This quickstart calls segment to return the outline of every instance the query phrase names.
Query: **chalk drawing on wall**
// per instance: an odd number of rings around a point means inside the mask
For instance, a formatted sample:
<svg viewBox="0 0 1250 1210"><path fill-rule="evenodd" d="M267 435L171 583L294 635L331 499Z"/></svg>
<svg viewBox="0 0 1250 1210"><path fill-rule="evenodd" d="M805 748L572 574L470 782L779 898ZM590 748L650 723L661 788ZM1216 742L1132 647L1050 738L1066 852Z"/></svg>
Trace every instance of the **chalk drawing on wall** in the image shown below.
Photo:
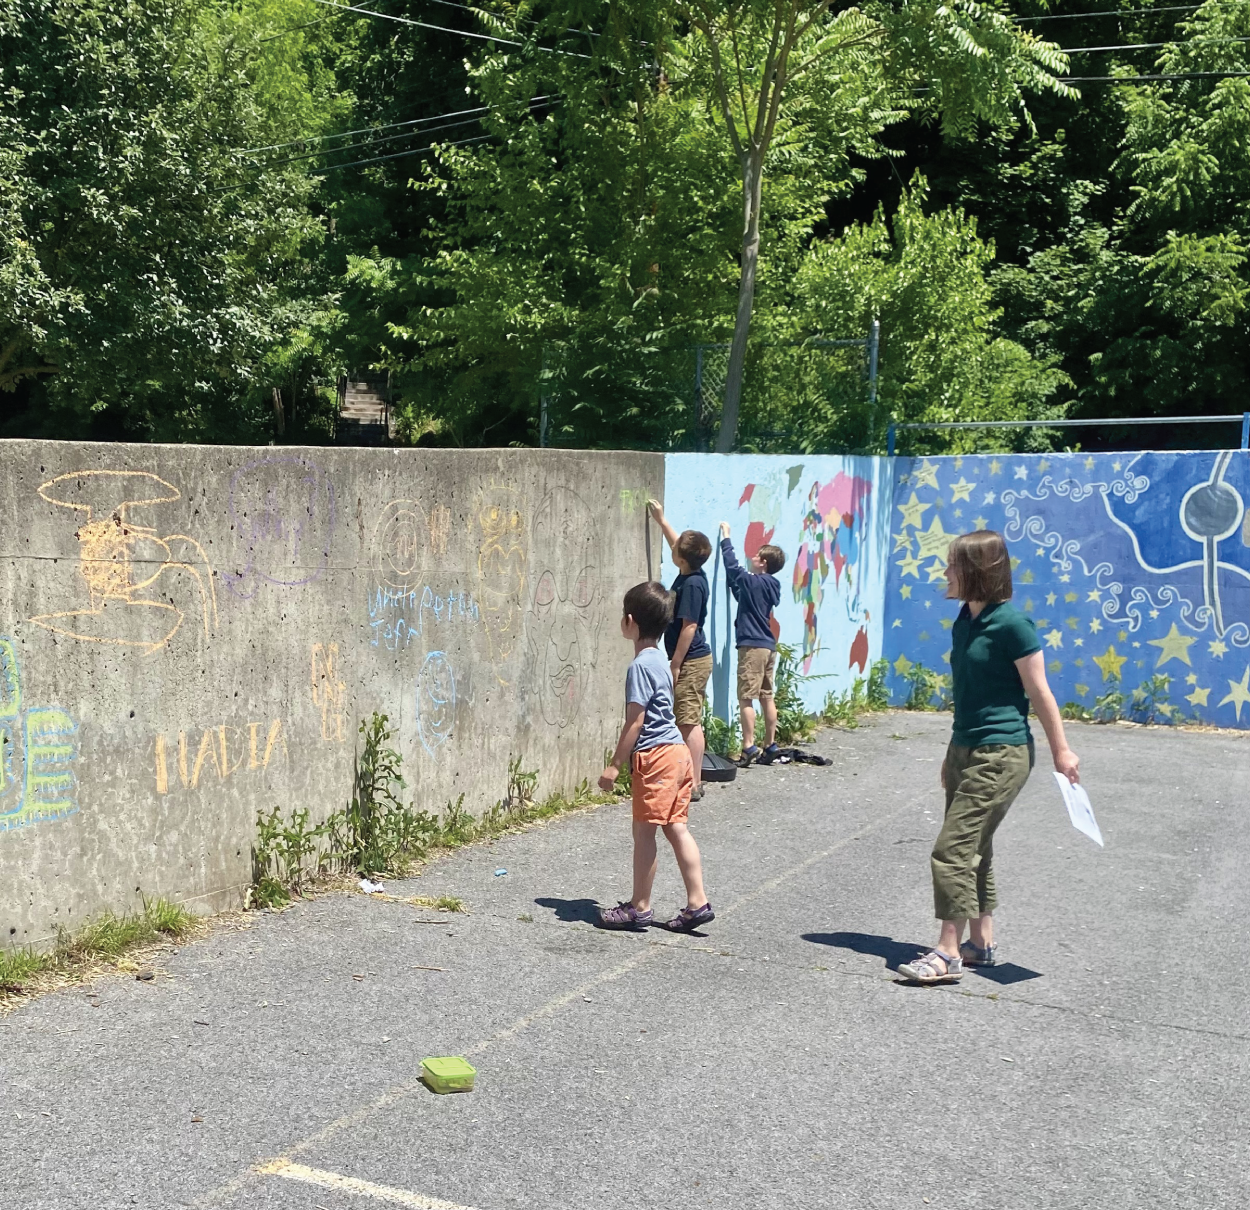
<svg viewBox="0 0 1250 1210"><path fill-rule="evenodd" d="M954 534L970 529L999 529L1012 554L1017 604L1035 619L1057 698L1091 706L1104 692L1130 692L1156 674L1170 678L1170 710L1224 725L1246 724L1241 708L1250 702L1243 680L1250 662L1232 663L1250 644L1250 549L1243 537L1250 486L1250 455L1227 451L1206 452L939 458L900 470L895 486L893 551L887 592L892 619L886 636L897 676L918 662L936 668L949 659L950 603L945 602L945 546Z"/></svg>
<svg viewBox="0 0 1250 1210"><path fill-rule="evenodd" d="M174 744L169 746L163 734L155 736L154 765L156 789L159 794L168 794L180 784L185 789L198 789L203 779L209 785L227 781L233 774L264 772L276 758L287 762L289 756L282 719L278 718L267 722L250 722L242 727L219 723L201 728L198 743L193 732L180 731ZM211 781L209 774L216 775L216 783Z"/></svg>
<svg viewBox="0 0 1250 1210"><path fill-rule="evenodd" d="M320 715L321 739L328 741L343 742L346 737L346 684L340 677L340 656L338 643L321 644L316 642L311 648L311 664L310 687L313 702Z"/></svg>
<svg viewBox="0 0 1250 1210"><path fill-rule="evenodd" d="M500 684L511 683L504 677L504 667L514 654L519 636L528 564L526 512L520 495L510 486L490 484L478 496L472 517L472 529L477 551L478 602L487 634L491 661Z"/></svg>
<svg viewBox="0 0 1250 1210"><path fill-rule="evenodd" d="M238 567L224 577L231 592L241 599L252 599L265 583L283 586L297 586L316 582L330 565L336 506L334 485L320 467L308 457L277 455L250 462L235 472L230 486L229 513L236 539Z"/></svg>
<svg viewBox="0 0 1250 1210"><path fill-rule="evenodd" d="M0 756L0 833L77 813L76 789L77 727L69 713L57 707L24 707L16 649L10 638L0 638L0 737L3 741Z"/></svg>
<svg viewBox="0 0 1250 1210"><path fill-rule="evenodd" d="M527 628L533 691L545 721L562 729L578 720L597 658L599 625L603 603L599 533L594 513L578 493L564 486L548 491L534 515L530 549L538 571L533 583Z"/></svg>
<svg viewBox="0 0 1250 1210"><path fill-rule="evenodd" d="M453 667L443 651L432 651L426 656L417 679L416 694L416 718L419 738L429 755L435 755L438 749L453 733L457 697L456 680Z"/></svg>
<svg viewBox="0 0 1250 1210"><path fill-rule="evenodd" d="M477 624L482 616L471 592L455 589L450 591L436 590L426 579L442 572L452 516L446 506L436 506L428 510L416 499L399 499L386 503L374 524L369 550L373 581L367 593L371 644L394 652L406 649L413 639L422 635L428 625L458 622Z"/></svg>
<svg viewBox="0 0 1250 1210"><path fill-rule="evenodd" d="M187 611L194 609L206 637L210 637L217 623L217 606L213 572L203 547L193 538L180 534L161 535L156 528L134 523L131 513L180 500L179 489L148 471L87 470L60 475L37 489L45 501L78 514L78 569L86 590L86 603L81 607L33 616L28 620L46 629L79 641L135 647L150 655L164 648L179 630Z"/></svg>

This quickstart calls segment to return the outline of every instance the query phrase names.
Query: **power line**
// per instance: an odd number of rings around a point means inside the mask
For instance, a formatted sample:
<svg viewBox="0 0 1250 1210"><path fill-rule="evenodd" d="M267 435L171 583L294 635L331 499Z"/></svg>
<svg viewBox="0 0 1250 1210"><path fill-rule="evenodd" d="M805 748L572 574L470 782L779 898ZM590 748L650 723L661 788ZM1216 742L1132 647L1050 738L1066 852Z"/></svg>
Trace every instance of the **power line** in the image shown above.
<svg viewBox="0 0 1250 1210"><path fill-rule="evenodd" d="M336 3L336 0L313 0L328 7L392 21L421 28L519 47L525 47L526 43L499 36L443 27L409 18L401 17L353 5ZM592 58L587 55L539 46L535 48L550 53L571 57Z"/></svg>
<svg viewBox="0 0 1250 1210"><path fill-rule="evenodd" d="M318 174L339 169L359 166L417 155L433 149L434 144L423 147L389 155L364 159L343 164L331 165L317 170ZM466 139L437 145L445 147L454 147L478 142L491 138L488 134Z"/></svg>
<svg viewBox="0 0 1250 1210"><path fill-rule="evenodd" d="M267 169L313 158L336 154L342 151L412 137L418 134L433 133L442 130L455 128L475 123L480 119L468 118L464 120L422 130L406 131L377 140L367 140L338 147L323 149L254 166Z"/></svg>
<svg viewBox="0 0 1250 1210"><path fill-rule="evenodd" d="M1098 76L1060 77L1061 82L1101 81L1127 83L1153 81L1165 81L1207 79L1218 79L1250 77L1250 72L1196 72L1181 74L1158 74L1127 76L1104 75Z"/></svg>
<svg viewBox="0 0 1250 1210"><path fill-rule="evenodd" d="M281 144L241 150L236 154L249 155L271 150L277 150L321 140L349 137L360 134L429 122L483 112L491 107L484 106L423 118L413 119L379 126L364 128L333 134L309 136ZM537 100L547 99L543 97Z"/></svg>
<svg viewBox="0 0 1250 1210"><path fill-rule="evenodd" d="M1036 21L1080 21L1089 16L1132 16L1141 12L1192 12L1205 6L1200 4L1176 4L1164 9L1106 9L1102 12L1052 12L1047 16L1018 16L1015 20L1017 26Z"/></svg>
<svg viewBox="0 0 1250 1210"><path fill-rule="evenodd" d="M1103 46L1071 48L1063 48L1060 53L1069 54L1102 52L1120 50L1152 49L1180 45L1198 45L1203 47L1235 43L1250 42L1250 37L1231 37L1198 42L1194 39L1176 40L1171 41L1133 44L1119 44Z"/></svg>

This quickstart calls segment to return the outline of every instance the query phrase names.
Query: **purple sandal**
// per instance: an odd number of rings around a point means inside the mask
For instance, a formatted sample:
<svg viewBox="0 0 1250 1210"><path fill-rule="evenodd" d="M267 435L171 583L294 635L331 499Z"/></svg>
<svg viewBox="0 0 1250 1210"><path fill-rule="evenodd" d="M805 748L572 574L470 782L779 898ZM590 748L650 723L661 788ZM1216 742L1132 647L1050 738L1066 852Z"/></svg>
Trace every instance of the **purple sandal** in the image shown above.
<svg viewBox="0 0 1250 1210"><path fill-rule="evenodd" d="M599 915L600 928L614 930L644 930L653 923L653 911L649 909L640 913L630 901L624 901L614 908L600 910Z"/></svg>
<svg viewBox="0 0 1250 1210"><path fill-rule="evenodd" d="M703 925L709 923L715 919L715 914L709 902L705 903L701 908L693 909L688 906L682 909L677 916L667 922L665 926L669 931L689 933Z"/></svg>

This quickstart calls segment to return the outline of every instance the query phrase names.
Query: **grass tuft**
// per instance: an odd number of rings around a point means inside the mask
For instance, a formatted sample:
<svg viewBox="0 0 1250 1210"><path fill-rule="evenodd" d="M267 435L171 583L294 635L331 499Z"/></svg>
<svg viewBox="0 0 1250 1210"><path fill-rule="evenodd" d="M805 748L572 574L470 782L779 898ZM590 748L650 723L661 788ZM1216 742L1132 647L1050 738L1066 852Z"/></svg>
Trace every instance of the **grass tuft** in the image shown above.
<svg viewBox="0 0 1250 1210"><path fill-rule="evenodd" d="M0 993L23 994L56 976L71 980L102 960L118 964L131 950L167 938L183 938L195 928L196 917L182 906L163 899L145 900L142 912L130 914L103 913L89 920L77 931L59 930L57 943L50 952L41 953L29 948L0 951Z"/></svg>

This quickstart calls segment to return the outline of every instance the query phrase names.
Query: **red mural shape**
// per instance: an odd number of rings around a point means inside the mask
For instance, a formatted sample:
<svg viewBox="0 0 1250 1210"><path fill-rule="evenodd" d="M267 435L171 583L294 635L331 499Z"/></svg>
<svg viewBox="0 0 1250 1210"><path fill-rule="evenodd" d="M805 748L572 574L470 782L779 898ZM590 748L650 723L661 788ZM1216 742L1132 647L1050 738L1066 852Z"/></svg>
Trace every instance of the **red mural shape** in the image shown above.
<svg viewBox="0 0 1250 1210"><path fill-rule="evenodd" d="M848 668L858 665L861 675L865 670L869 655L868 638L865 627L860 627L850 647Z"/></svg>

